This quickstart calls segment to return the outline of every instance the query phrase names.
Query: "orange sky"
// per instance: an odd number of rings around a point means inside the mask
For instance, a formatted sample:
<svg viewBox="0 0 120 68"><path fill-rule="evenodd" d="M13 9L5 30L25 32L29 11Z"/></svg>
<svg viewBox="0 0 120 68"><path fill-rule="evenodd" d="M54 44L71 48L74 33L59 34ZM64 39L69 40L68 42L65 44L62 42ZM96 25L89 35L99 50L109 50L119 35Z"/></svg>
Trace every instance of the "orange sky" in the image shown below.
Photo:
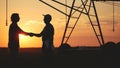
<svg viewBox="0 0 120 68"><path fill-rule="evenodd" d="M47 13L51 14L53 18L51 22L53 25L55 29L54 43L55 47L58 47L60 45L62 38L65 27L65 15L64 15L40 2L37 0L8 0L8 26L5 26L6 19L6 15L5 10L6 12L5 2L6 2L5 0L1 0L0 3L0 38L0 47L7 47L8 39L8 34L9 26L11 23L10 18L11 14L15 12L19 13L21 19L20 20L18 24L23 30L27 32L40 33L45 25L44 25L43 21L43 17L42 14L47 14ZM116 43L120 41L120 27L119 19L120 21L120 16L119 11L120 13L119 7L115 7L115 32L112 31L112 10L112 5L106 4L108 3L99 2L95 2L97 10L99 17L100 22L102 29L105 42L112 41L116 42ZM77 25L69 41L67 42L72 46L99 46L99 45L92 29L88 19L87 16L85 16L83 15ZM40 37L35 37L23 36L24 35L20 36L20 47L41 47L42 45L42 41ZM53 3L49 0L50 1L49 3L57 7L62 10L66 10L64 9L66 8ZM72 0L69 0L68 3L69 4L70 4ZM80 3L78 2L75 4L77 5ZM61 2L64 2L64 0L61 0ZM120 3L116 2L116 3L120 4Z"/></svg>

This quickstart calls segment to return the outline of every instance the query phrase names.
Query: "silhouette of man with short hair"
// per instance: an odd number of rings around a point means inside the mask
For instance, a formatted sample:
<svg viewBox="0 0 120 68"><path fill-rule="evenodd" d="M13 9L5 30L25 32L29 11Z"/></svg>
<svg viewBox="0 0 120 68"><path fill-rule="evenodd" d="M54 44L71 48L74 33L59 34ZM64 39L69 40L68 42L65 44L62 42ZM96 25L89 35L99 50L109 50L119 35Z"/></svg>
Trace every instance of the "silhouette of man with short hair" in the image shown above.
<svg viewBox="0 0 120 68"><path fill-rule="evenodd" d="M20 47L19 44L19 34L30 35L30 33L25 32L17 25L19 24L17 24L20 19L19 14L17 13L13 13L11 16L11 20L12 22L9 28L9 39L8 46L11 56L13 62L16 61L17 55L18 55L19 47Z"/></svg>

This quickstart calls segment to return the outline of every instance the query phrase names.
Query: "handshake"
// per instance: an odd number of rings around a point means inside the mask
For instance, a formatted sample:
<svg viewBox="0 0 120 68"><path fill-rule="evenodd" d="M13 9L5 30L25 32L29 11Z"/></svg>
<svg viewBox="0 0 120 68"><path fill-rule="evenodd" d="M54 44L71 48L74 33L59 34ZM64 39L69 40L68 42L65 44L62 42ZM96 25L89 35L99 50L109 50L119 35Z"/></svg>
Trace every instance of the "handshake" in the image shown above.
<svg viewBox="0 0 120 68"><path fill-rule="evenodd" d="M33 33L28 33L29 36L32 37L36 34Z"/></svg>

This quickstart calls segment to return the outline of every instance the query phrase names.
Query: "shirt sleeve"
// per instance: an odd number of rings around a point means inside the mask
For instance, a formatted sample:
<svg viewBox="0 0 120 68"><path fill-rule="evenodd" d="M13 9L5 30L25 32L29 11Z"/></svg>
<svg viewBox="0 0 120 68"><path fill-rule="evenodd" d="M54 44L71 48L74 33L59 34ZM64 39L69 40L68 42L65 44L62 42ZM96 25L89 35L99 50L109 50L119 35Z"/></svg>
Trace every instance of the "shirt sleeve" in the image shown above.
<svg viewBox="0 0 120 68"><path fill-rule="evenodd" d="M20 34L28 35L28 33L24 31L19 27L18 28L19 35Z"/></svg>

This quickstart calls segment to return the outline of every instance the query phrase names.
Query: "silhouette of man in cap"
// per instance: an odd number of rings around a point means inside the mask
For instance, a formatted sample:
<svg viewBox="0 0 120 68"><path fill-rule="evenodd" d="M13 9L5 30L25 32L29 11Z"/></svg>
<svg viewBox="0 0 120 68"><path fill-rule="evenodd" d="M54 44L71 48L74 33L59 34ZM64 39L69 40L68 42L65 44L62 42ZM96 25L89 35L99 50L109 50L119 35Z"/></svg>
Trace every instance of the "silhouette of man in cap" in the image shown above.
<svg viewBox="0 0 120 68"><path fill-rule="evenodd" d="M46 14L45 16L44 14L44 20L45 26L41 33L39 34L32 34L37 37L42 37L42 48L44 52L48 51L46 52L50 51L48 52L52 51L52 50L54 47L53 40L54 42L54 28L52 24L49 22L53 19L52 18L50 14Z"/></svg>

